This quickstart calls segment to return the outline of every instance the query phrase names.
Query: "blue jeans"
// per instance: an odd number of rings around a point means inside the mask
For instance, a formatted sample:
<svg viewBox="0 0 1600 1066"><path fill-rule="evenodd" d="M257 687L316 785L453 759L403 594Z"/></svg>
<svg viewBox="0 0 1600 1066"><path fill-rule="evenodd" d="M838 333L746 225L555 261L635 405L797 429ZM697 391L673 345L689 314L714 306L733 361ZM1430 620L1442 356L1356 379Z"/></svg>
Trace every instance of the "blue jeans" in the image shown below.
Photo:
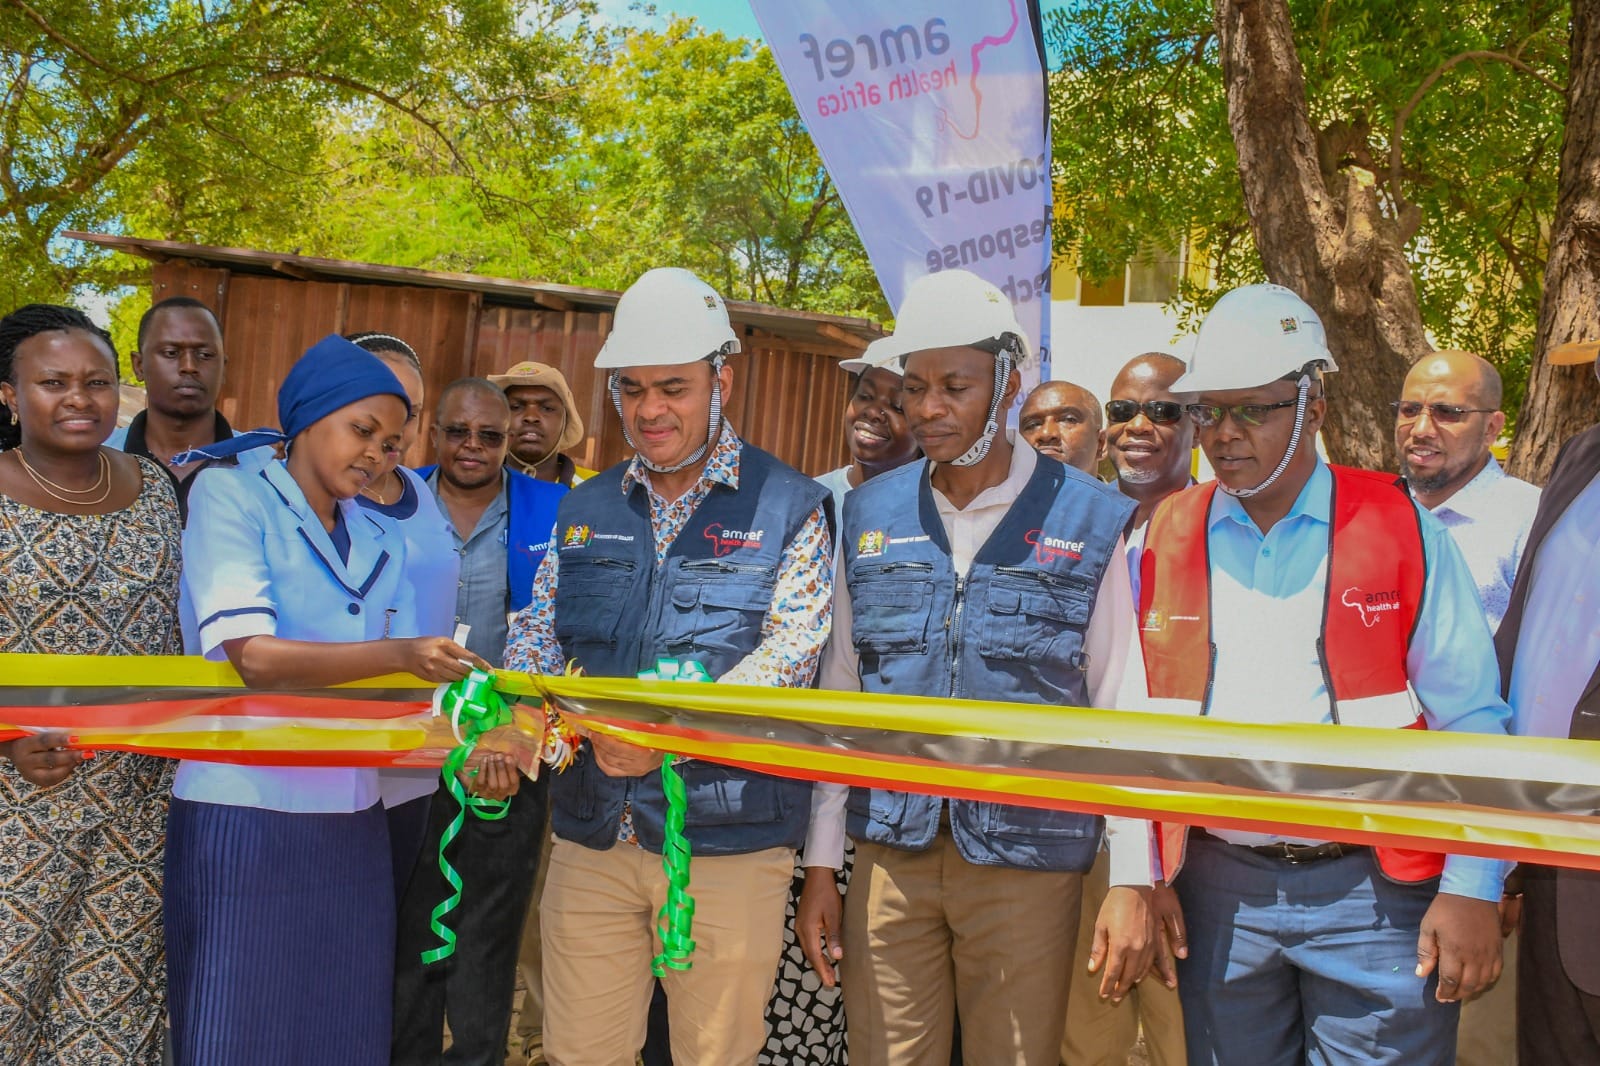
<svg viewBox="0 0 1600 1066"><path fill-rule="evenodd" d="M1190 955L1178 964L1190 1066L1446 1066L1454 1062L1459 1005L1436 1002L1436 975L1423 981L1414 974L1419 926L1437 891L1437 881L1402 886L1384 878L1369 850L1298 866L1196 834L1191 836L1187 862L1176 882L1187 926Z"/></svg>

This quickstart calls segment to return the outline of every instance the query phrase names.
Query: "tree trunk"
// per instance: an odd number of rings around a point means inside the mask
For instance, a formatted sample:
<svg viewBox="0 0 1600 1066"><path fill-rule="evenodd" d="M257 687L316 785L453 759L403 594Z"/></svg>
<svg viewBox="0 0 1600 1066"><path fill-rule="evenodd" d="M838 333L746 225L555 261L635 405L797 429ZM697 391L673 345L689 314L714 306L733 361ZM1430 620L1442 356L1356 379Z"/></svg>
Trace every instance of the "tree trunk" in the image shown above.
<svg viewBox="0 0 1600 1066"><path fill-rule="evenodd" d="M1543 485L1562 443L1600 418L1600 389L1591 366L1556 367L1543 360L1551 347L1571 341L1600 340L1600 0L1573 0L1569 76L1565 125L1558 184L1558 198L1552 226L1534 359L1510 457L1510 471L1517 476Z"/></svg>
<svg viewBox="0 0 1600 1066"><path fill-rule="evenodd" d="M1330 404L1323 438L1336 462L1382 470L1397 469L1389 402L1398 398L1409 364L1429 351L1401 229L1416 226L1410 212L1398 222L1381 211L1374 175L1364 169L1337 169L1336 153L1328 153L1328 171L1320 163L1318 134L1311 127L1302 69L1285 0L1216 0L1216 14L1230 122L1245 200L1257 248L1268 279L1298 292L1322 318L1340 372L1329 379Z"/></svg>

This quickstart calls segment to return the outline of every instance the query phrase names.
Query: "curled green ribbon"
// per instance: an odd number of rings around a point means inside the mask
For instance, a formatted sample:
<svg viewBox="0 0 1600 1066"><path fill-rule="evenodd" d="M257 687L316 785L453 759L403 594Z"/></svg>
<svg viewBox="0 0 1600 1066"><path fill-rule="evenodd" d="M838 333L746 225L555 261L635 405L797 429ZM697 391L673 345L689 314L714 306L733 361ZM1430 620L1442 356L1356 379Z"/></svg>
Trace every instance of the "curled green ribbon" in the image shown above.
<svg viewBox="0 0 1600 1066"><path fill-rule="evenodd" d="M688 891L690 876L690 846L684 834L684 819L686 807L686 790L681 777L674 768L675 756L668 754L663 757L661 769L662 784L667 801L663 850L663 865L668 881L666 899L657 917L657 930L663 949L652 959L652 973L659 978L669 969L683 971L691 968L695 942L691 937L695 903Z"/></svg>
<svg viewBox="0 0 1600 1066"><path fill-rule="evenodd" d="M508 800L493 800L467 795L457 775L469 758L482 734L512 720L510 708L495 690L493 675L476 669L465 678L451 684L446 690L441 702L441 713L450 717L458 743L441 768L442 781L459 806L454 817L441 835L438 857L440 871L451 888L451 895L434 907L430 917L430 927L443 943L439 947L424 951L421 956L424 965L440 961L455 953L457 936L442 920L460 904L463 882L447 858L446 850L463 828L467 810L484 821L505 818L510 805Z"/></svg>
<svg viewBox="0 0 1600 1066"><path fill-rule="evenodd" d="M652 959L652 973L659 978L669 969L683 971L691 968L695 942L692 937L695 902L689 892L691 848L684 832L687 801L685 784L674 766L676 756L665 754L661 768L662 787L667 802L662 853L664 870L668 882L666 899L657 916L657 930L663 950ZM655 668L638 674L640 680L668 680L711 683L712 678L703 665L696 661L680 662L670 659L659 659Z"/></svg>

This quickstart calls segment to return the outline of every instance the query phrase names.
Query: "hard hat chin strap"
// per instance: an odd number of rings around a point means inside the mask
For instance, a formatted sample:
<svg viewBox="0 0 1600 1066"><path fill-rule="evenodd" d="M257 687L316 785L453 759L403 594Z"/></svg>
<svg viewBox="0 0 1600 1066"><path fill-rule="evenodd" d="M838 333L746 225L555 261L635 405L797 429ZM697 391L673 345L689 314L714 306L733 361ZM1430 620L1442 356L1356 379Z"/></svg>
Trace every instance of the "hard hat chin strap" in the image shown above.
<svg viewBox="0 0 1600 1066"><path fill-rule="evenodd" d="M1264 480L1253 488L1245 489L1233 489L1219 482L1219 487L1226 493L1234 497L1242 499L1253 497L1266 490L1278 480L1286 470L1295 455L1303 433L1304 418L1311 381L1309 374L1302 374L1297 385L1297 401L1295 409L1295 421L1288 447L1282 459L1273 472Z"/></svg>
<svg viewBox="0 0 1600 1066"><path fill-rule="evenodd" d="M622 424L622 430L625 441L634 452L642 465L651 472L661 474L676 473L701 461L713 445L720 431L722 419L722 397L720 383L720 372L724 364L724 355L720 352L711 358L712 388L706 441L688 457L671 466L660 466L648 459L639 449L632 436L622 409L620 389L620 371L614 370L609 374L608 387L612 402Z"/></svg>
<svg viewBox="0 0 1600 1066"><path fill-rule="evenodd" d="M1000 428L999 417L1005 388L1014 365L1012 353L1008 350L1003 349L995 355L994 366L995 373L992 396L984 431L976 442L962 455L950 461L951 465L965 467L975 465L986 457Z"/></svg>

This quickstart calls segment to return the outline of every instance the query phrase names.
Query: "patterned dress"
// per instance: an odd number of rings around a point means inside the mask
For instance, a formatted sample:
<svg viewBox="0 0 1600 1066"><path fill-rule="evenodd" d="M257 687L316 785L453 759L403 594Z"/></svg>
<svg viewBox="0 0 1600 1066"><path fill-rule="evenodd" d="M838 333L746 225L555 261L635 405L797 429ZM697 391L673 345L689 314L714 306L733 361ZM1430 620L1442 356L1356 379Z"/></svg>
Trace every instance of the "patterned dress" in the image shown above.
<svg viewBox="0 0 1600 1066"><path fill-rule="evenodd" d="M161 892L165 817L173 766L167 759L103 751L57 786L43 789L23 780L9 760L0 760L0 1058L9 1063L49 1066L160 1064L165 993ZM149 460L140 459L144 481L136 501L125 510L103 515L67 515L37 510L0 495L0 652L78 654L174 654L181 651L178 612L181 529L171 480Z"/></svg>

